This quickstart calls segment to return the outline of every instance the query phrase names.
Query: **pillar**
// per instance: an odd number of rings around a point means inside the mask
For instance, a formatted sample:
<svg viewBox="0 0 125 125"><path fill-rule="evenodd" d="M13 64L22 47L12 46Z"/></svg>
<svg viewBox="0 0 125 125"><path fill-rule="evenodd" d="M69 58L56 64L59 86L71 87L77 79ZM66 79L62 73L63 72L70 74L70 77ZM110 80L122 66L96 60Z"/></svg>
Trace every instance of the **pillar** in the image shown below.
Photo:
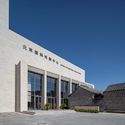
<svg viewBox="0 0 125 125"><path fill-rule="evenodd" d="M24 61L20 61L16 66L16 74L15 79L16 77L15 93L15 111L18 112L27 111L28 109L28 78L27 80L28 76L28 70L27 65Z"/></svg>
<svg viewBox="0 0 125 125"><path fill-rule="evenodd" d="M47 71L45 71L44 74L43 87L43 106L47 104Z"/></svg>
<svg viewBox="0 0 125 125"><path fill-rule="evenodd" d="M61 105L61 76L59 75L57 88L57 108L59 109Z"/></svg>
<svg viewBox="0 0 125 125"><path fill-rule="evenodd" d="M72 79L70 79L70 95L72 92Z"/></svg>

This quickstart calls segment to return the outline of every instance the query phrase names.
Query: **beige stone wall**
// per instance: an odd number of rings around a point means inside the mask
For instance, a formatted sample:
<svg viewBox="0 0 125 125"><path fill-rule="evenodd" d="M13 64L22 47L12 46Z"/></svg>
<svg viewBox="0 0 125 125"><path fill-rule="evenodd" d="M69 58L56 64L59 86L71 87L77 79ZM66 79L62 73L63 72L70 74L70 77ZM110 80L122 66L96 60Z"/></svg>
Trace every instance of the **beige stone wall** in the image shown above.
<svg viewBox="0 0 125 125"><path fill-rule="evenodd" d="M9 6L9 0L0 0L0 29L3 28L4 28L8 29L9 27L9 8L8 10Z"/></svg>
<svg viewBox="0 0 125 125"><path fill-rule="evenodd" d="M21 93L21 111L26 110L27 110L27 84L28 86L27 79L27 74L28 70L27 66L29 66L29 65L42 70L49 72L65 77L69 79L73 79L76 81L80 81L77 83L85 82L85 71L77 67L54 54L43 48L38 46L24 38L13 32L9 30L0 30L0 78L1 76L0 81L0 112L4 112L5 111L10 112L14 112L15 110L15 65L19 63L20 61L26 64L21 68ZM45 54L57 60L58 60L59 64L58 65L51 62L50 61L40 57L40 56L30 52L23 49L23 45L26 45L27 47L31 47L39 52L43 52L43 54ZM81 75L78 74L70 71L60 66L60 63L63 63L68 66L72 68L81 72Z"/></svg>
<svg viewBox="0 0 125 125"><path fill-rule="evenodd" d="M31 66L37 68L41 70L55 74L60 76L61 77L65 77L71 80L75 80L79 84L85 83L85 70L82 69L76 66L62 58L51 52L39 46L27 39L8 29L8 24L9 18L8 14L9 10L8 3L9 5L9 0L0 0L0 112L14 112L15 110L15 88L16 80L15 67L20 61L21 63L21 70L20 74L21 79L20 84L20 103L21 111L23 111L27 110L27 96L28 76L27 77L28 68L26 67ZM43 54L48 56L48 58L50 57L55 60L59 62L57 64L53 62L48 59L47 60L43 57L40 57L39 53L43 53ZM70 68L70 70L64 67L61 66L61 64L65 65L65 66ZM27 50L22 49L24 44L27 48ZM33 49L33 53L29 51L29 47ZM39 52L37 56L34 52L35 50ZM73 72L76 71L80 73ZM72 68L74 71L71 70Z"/></svg>

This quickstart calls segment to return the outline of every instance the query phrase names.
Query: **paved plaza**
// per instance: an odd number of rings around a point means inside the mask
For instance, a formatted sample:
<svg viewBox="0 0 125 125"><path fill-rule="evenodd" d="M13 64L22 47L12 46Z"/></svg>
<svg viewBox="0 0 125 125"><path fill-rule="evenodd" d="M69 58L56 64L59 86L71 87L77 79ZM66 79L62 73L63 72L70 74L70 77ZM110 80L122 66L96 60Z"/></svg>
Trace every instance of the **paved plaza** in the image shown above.
<svg viewBox="0 0 125 125"><path fill-rule="evenodd" d="M125 114L121 114L103 113L97 113L99 114L92 113L94 114L88 113L77 113L73 111L37 111L35 115L30 115L18 113L6 113L0 114L0 125L125 125Z"/></svg>

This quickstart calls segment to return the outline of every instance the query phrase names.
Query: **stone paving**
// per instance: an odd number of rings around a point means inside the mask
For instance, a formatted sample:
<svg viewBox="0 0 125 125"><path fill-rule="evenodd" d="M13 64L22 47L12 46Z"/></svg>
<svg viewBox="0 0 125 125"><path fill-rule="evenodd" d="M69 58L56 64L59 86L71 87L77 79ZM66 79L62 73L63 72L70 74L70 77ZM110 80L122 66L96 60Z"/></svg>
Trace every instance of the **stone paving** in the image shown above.
<svg viewBox="0 0 125 125"><path fill-rule="evenodd" d="M18 113L4 113L0 114L0 125L125 125L125 114L121 114L103 113L96 113L98 114L92 113L77 113L73 111L37 111L35 115L30 115Z"/></svg>

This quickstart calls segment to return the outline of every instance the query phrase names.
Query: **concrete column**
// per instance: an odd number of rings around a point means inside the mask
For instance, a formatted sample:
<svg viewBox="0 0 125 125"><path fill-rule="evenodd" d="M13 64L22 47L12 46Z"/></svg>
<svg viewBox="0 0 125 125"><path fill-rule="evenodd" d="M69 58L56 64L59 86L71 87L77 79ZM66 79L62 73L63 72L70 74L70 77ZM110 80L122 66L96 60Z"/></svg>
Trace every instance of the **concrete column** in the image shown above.
<svg viewBox="0 0 125 125"><path fill-rule="evenodd" d="M59 109L61 105L61 76L59 75L57 87L57 108Z"/></svg>
<svg viewBox="0 0 125 125"><path fill-rule="evenodd" d="M70 95L72 92L72 79L70 79Z"/></svg>
<svg viewBox="0 0 125 125"><path fill-rule="evenodd" d="M44 76L43 89L43 105L47 104L47 71L44 72Z"/></svg>
<svg viewBox="0 0 125 125"><path fill-rule="evenodd" d="M22 62L20 62L16 65L15 66L15 111L18 112L20 111L20 63Z"/></svg>
<svg viewBox="0 0 125 125"><path fill-rule="evenodd" d="M26 63L24 62L22 62L21 65L21 111L27 111L28 109L28 68Z"/></svg>
<svg viewBox="0 0 125 125"><path fill-rule="evenodd" d="M21 61L16 65L16 80L15 95L15 111L18 111L16 112L21 111L21 112L23 111L27 111L28 109L28 68L25 62Z"/></svg>

